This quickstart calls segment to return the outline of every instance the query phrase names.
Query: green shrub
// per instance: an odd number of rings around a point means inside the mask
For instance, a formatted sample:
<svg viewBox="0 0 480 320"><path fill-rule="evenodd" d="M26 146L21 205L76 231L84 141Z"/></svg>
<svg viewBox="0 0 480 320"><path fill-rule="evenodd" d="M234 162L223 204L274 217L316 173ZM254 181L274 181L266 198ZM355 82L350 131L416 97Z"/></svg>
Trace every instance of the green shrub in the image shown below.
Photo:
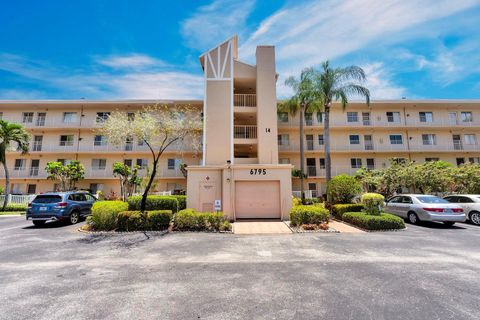
<svg viewBox="0 0 480 320"><path fill-rule="evenodd" d="M3 211L8 212L22 211L26 211L27 209L27 205L25 204L8 204L6 207ZM3 204L2 202L0 205L0 209Z"/></svg>
<svg viewBox="0 0 480 320"><path fill-rule="evenodd" d="M330 214L328 210L318 206L313 206L300 205L293 207L290 211L290 221L292 226L299 226L305 224L320 224L324 222L328 222L329 216Z"/></svg>
<svg viewBox="0 0 480 320"><path fill-rule="evenodd" d="M366 193L361 196L361 201L365 209L365 212L370 215L380 215L383 209L384 205L384 196L380 194L376 193Z"/></svg>
<svg viewBox="0 0 480 320"><path fill-rule="evenodd" d="M113 230L117 228L117 216L119 212L128 211L128 203L121 201L98 201L93 204L92 209L92 213L88 220L89 222L95 230L99 230L108 231Z"/></svg>
<svg viewBox="0 0 480 320"><path fill-rule="evenodd" d="M186 209L186 198L188 198L184 195L173 195L172 197L176 198L178 202L178 211L185 209Z"/></svg>
<svg viewBox="0 0 480 320"><path fill-rule="evenodd" d="M317 198L305 198L305 203L303 204L310 205L320 203L320 200Z"/></svg>
<svg viewBox="0 0 480 320"><path fill-rule="evenodd" d="M377 216L373 215L369 215L363 212L348 212L343 214L343 220L351 224L367 230L378 230L401 229L405 228L404 220L399 217L386 213L382 213Z"/></svg>
<svg viewBox="0 0 480 320"><path fill-rule="evenodd" d="M361 192L361 185L354 177L344 174L333 177L328 183L327 186L327 195L328 201L332 204L337 204L339 203L344 204L351 203L354 197Z"/></svg>
<svg viewBox="0 0 480 320"><path fill-rule="evenodd" d="M139 211L125 211L117 214L117 228L115 228L119 231L132 231L144 229L143 226L144 225L143 220L142 213Z"/></svg>
<svg viewBox="0 0 480 320"><path fill-rule="evenodd" d="M230 230L231 227L229 223L225 218L222 212L207 213L203 213L197 212L192 209L185 209L176 213L174 217L174 229L182 231L200 231L204 230L217 231Z"/></svg>
<svg viewBox="0 0 480 320"><path fill-rule="evenodd" d="M302 204L301 199L296 197L293 197L292 200L292 206L297 206Z"/></svg>
<svg viewBox="0 0 480 320"><path fill-rule="evenodd" d="M147 197L146 205L145 209L146 211L157 210L170 210L174 213L178 211L179 201L173 196L156 196L152 195ZM140 210L142 196L132 196L128 198L129 210Z"/></svg>
<svg viewBox="0 0 480 320"><path fill-rule="evenodd" d="M171 210L157 210L155 211L151 211L147 212L148 229L151 230L163 230L168 228L171 221L173 217L173 214Z"/></svg>
<svg viewBox="0 0 480 320"><path fill-rule="evenodd" d="M362 204L336 204L332 206L332 215L338 219L342 220L343 218L343 214L347 212L361 212L364 208Z"/></svg>

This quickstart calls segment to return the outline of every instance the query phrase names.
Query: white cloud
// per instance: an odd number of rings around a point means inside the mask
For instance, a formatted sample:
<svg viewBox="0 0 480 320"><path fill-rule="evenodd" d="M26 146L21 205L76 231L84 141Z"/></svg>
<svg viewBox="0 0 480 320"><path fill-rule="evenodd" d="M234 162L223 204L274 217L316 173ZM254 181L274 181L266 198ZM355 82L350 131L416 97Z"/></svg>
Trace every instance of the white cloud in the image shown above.
<svg viewBox="0 0 480 320"><path fill-rule="evenodd" d="M376 62L362 66L365 72L367 77L367 81L364 85L370 90L371 95L371 99L375 100L388 99L401 99L406 93L406 89L402 87L397 86L393 83L391 74L386 70L382 62Z"/></svg>
<svg viewBox="0 0 480 320"><path fill-rule="evenodd" d="M232 0L214 0L212 3L198 8L196 12L192 14L189 18L181 22L181 33L187 45L191 48L197 49L202 51L207 50L233 35L239 34L241 37L246 30L246 20L254 8L255 0L249 0L238 1Z"/></svg>
<svg viewBox="0 0 480 320"><path fill-rule="evenodd" d="M156 59L146 55L142 54L130 54L128 55L113 55L105 57L96 57L96 62L102 65L112 68L116 69L131 68L139 68L153 66L159 67L167 65L161 60Z"/></svg>
<svg viewBox="0 0 480 320"><path fill-rule="evenodd" d="M61 91L59 98L70 97L84 97L88 99L192 99L201 98L203 93L203 77L180 71L170 71L160 67L151 68L147 71L142 69L130 69L118 71L114 73L91 71L97 69L99 64L95 63L90 70L81 70L74 73L50 66L42 62L29 60L20 56L8 54L0 54L0 69L21 77L25 80L36 82L47 88L52 88L56 91ZM12 90L2 89L0 93L1 99L12 99L51 98L37 91L33 92L26 90Z"/></svg>

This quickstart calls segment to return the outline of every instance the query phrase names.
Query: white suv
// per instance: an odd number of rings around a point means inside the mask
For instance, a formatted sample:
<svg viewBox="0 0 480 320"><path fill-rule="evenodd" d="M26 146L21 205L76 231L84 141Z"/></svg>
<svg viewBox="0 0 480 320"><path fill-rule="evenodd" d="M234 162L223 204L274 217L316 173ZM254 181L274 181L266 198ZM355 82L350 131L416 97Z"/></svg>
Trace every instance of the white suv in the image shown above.
<svg viewBox="0 0 480 320"><path fill-rule="evenodd" d="M451 203L455 203L463 208L466 216L472 223L476 225L480 225L480 195L468 195L461 194L457 195L450 195L443 198Z"/></svg>

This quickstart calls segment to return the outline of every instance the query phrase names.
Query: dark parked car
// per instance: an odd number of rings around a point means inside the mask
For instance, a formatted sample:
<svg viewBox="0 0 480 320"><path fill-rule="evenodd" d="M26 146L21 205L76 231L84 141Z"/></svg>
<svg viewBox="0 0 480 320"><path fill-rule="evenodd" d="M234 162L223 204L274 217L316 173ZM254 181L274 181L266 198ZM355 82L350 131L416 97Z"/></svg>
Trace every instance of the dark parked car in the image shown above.
<svg viewBox="0 0 480 320"><path fill-rule="evenodd" d="M80 218L89 215L91 212L91 208L96 199L94 196L86 192L70 191L72 192L62 192L48 193L37 195L34 199L28 206L26 217L27 220L32 220L33 224L37 226L43 225L48 221L66 221L72 224L79 222Z"/></svg>

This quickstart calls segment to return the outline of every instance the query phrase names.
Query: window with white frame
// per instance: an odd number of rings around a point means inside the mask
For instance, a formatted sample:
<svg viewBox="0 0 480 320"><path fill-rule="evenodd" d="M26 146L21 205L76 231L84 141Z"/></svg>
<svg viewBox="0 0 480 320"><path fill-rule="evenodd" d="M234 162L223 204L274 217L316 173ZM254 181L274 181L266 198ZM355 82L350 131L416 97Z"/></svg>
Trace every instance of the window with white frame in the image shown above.
<svg viewBox="0 0 480 320"><path fill-rule="evenodd" d="M386 112L387 120L390 123L400 123L400 112Z"/></svg>
<svg viewBox="0 0 480 320"><path fill-rule="evenodd" d="M473 117L472 112L466 111L462 112L461 113L461 121L464 122L473 122Z"/></svg>
<svg viewBox="0 0 480 320"><path fill-rule="evenodd" d="M288 158L279 158L279 164L290 164L290 159Z"/></svg>
<svg viewBox="0 0 480 320"><path fill-rule="evenodd" d="M26 166L26 160L24 159L15 159L14 166L14 170L17 171L24 170Z"/></svg>
<svg viewBox="0 0 480 320"><path fill-rule="evenodd" d="M106 159L92 159L92 169L95 170L105 170L106 168Z"/></svg>
<svg viewBox="0 0 480 320"><path fill-rule="evenodd" d="M422 134L422 141L423 145L436 145L437 143L436 134Z"/></svg>
<svg viewBox="0 0 480 320"><path fill-rule="evenodd" d="M105 146L107 145L107 141L106 136L102 135L95 135L94 140L94 146Z"/></svg>
<svg viewBox="0 0 480 320"><path fill-rule="evenodd" d="M321 169L325 169L325 158L319 158L319 168Z"/></svg>
<svg viewBox="0 0 480 320"><path fill-rule="evenodd" d="M313 125L313 114L311 113L305 113L305 124L309 126Z"/></svg>
<svg viewBox="0 0 480 320"><path fill-rule="evenodd" d="M425 158L425 162L432 162L439 161L439 158L437 157L427 157L429 158Z"/></svg>
<svg viewBox="0 0 480 320"><path fill-rule="evenodd" d="M358 122L358 112L347 112L347 122L352 123L354 122Z"/></svg>
<svg viewBox="0 0 480 320"><path fill-rule="evenodd" d="M366 161L366 165L367 169L371 169L371 170L375 169L375 159L373 158L367 158Z"/></svg>
<svg viewBox="0 0 480 320"><path fill-rule="evenodd" d="M325 118L325 116L324 112L317 112L316 117L317 115L317 122L319 123L323 123Z"/></svg>
<svg viewBox="0 0 480 320"><path fill-rule="evenodd" d="M278 140L278 145L284 146L288 146L289 144L289 135L287 134L280 134L277 136Z"/></svg>
<svg viewBox="0 0 480 320"><path fill-rule="evenodd" d="M428 123L432 123L433 121L433 112L419 112L420 123L421 122Z"/></svg>
<svg viewBox="0 0 480 320"><path fill-rule="evenodd" d="M103 123L107 120L110 115L110 112L97 112L96 118L96 122L99 123Z"/></svg>
<svg viewBox="0 0 480 320"><path fill-rule="evenodd" d="M394 145L398 145L403 144L403 139L402 135L395 134L393 135L389 135L390 143L390 144Z"/></svg>
<svg viewBox="0 0 480 320"><path fill-rule="evenodd" d="M123 163L125 164L123 165L130 167L128 168L133 168L133 163L132 159L124 159Z"/></svg>
<svg viewBox="0 0 480 320"><path fill-rule="evenodd" d="M466 145L475 145L477 144L476 135L474 134L464 134L464 141Z"/></svg>
<svg viewBox="0 0 480 320"><path fill-rule="evenodd" d="M362 166L362 159L360 158L351 158L351 168L361 168Z"/></svg>
<svg viewBox="0 0 480 320"><path fill-rule="evenodd" d="M22 122L25 123L31 123L33 122L34 112L23 112L22 115Z"/></svg>
<svg viewBox="0 0 480 320"><path fill-rule="evenodd" d="M136 165L139 166L139 169L146 169L148 165L148 160L146 159L136 159Z"/></svg>
<svg viewBox="0 0 480 320"><path fill-rule="evenodd" d="M319 145L324 145L324 136L323 134L319 134L318 137L318 141Z"/></svg>
<svg viewBox="0 0 480 320"><path fill-rule="evenodd" d="M176 163L175 159L168 159L167 162L167 168L170 170L174 170L175 168Z"/></svg>
<svg viewBox="0 0 480 320"><path fill-rule="evenodd" d="M480 157L470 157L468 158L470 163L473 163L480 164Z"/></svg>
<svg viewBox="0 0 480 320"><path fill-rule="evenodd" d="M60 146L73 146L74 136L72 135L61 135L60 138Z"/></svg>
<svg viewBox="0 0 480 320"><path fill-rule="evenodd" d="M57 162L59 162L64 166L70 163L72 161L68 159L57 159Z"/></svg>
<svg viewBox="0 0 480 320"><path fill-rule="evenodd" d="M352 145L356 145L360 144L360 136L358 135L349 135L349 143Z"/></svg>
<svg viewBox="0 0 480 320"><path fill-rule="evenodd" d="M75 123L77 120L77 112L64 112L63 115L63 123Z"/></svg>
<svg viewBox="0 0 480 320"><path fill-rule="evenodd" d="M280 123L288 123L288 113L286 112L278 112L277 114L277 118Z"/></svg>

